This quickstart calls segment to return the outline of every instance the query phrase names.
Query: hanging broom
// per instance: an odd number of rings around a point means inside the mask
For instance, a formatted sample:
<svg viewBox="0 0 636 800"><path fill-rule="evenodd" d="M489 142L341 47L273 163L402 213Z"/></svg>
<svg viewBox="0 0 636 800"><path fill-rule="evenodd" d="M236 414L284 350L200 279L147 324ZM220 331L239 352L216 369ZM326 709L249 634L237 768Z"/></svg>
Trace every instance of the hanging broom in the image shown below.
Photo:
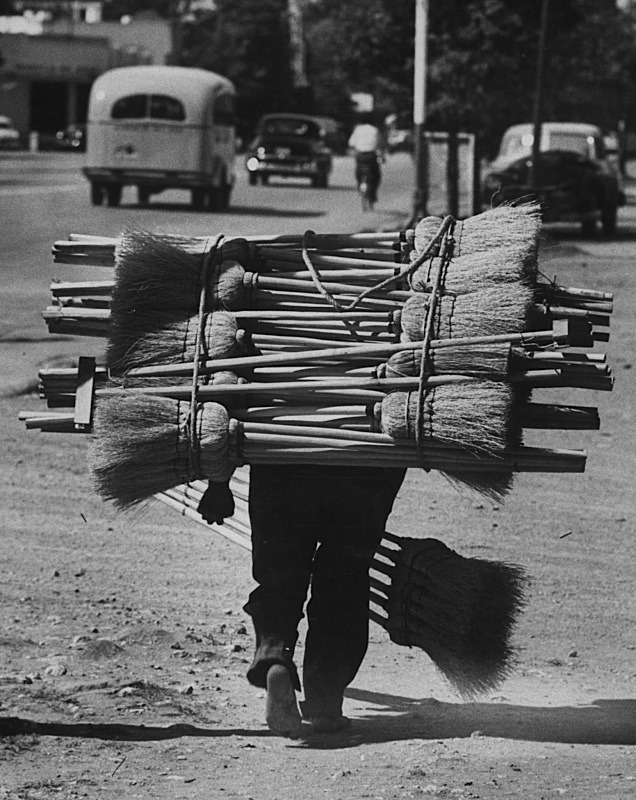
<svg viewBox="0 0 636 800"><path fill-rule="evenodd" d="M514 669L516 654L511 642L514 625L525 604L525 589L529 581L521 567L507 563L461 556L436 539L411 539L386 532L371 565L370 619L385 629L394 643L423 649L450 684L467 700L497 688ZM251 550L247 487L247 479L239 470L229 483L236 500L235 516L212 528L218 533L245 548ZM209 527L197 511L206 489L204 482L194 481L155 496L183 515Z"/></svg>

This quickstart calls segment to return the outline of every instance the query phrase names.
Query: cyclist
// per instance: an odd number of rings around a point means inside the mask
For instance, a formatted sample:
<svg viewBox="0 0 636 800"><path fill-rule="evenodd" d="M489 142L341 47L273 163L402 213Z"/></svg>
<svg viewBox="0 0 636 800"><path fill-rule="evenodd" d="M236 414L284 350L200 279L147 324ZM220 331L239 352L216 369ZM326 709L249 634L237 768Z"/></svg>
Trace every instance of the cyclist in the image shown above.
<svg viewBox="0 0 636 800"><path fill-rule="evenodd" d="M369 182L370 188L369 202L373 205L377 200L377 191L381 181L381 170L380 163L385 157L385 144L384 137L381 131L373 122L372 115L365 115L354 129L348 143L354 153L356 162L356 182L358 187L365 176Z"/></svg>

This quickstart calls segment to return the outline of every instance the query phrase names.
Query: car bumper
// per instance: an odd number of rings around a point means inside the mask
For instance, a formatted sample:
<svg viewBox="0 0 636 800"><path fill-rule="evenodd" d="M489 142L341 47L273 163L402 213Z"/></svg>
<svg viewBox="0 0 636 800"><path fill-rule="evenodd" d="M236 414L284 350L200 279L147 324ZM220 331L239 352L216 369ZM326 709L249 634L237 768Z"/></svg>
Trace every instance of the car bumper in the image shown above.
<svg viewBox="0 0 636 800"><path fill-rule="evenodd" d="M290 176L313 177L325 171L330 171L330 166L316 162L290 162L282 163L274 161L261 161L251 158L246 161L246 168L249 173L262 175L265 174L269 175Z"/></svg>
<svg viewBox="0 0 636 800"><path fill-rule="evenodd" d="M105 185L137 185L152 189L207 187L214 185L215 181L214 176L197 172L187 172L156 170L114 169L94 167L83 167L83 173L89 181Z"/></svg>

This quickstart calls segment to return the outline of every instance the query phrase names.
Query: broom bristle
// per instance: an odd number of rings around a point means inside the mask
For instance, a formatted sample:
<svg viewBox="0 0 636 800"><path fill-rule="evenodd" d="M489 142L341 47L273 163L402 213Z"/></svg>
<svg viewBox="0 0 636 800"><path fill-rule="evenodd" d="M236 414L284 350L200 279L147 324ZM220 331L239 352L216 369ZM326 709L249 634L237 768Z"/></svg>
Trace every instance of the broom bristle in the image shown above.
<svg viewBox="0 0 636 800"><path fill-rule="evenodd" d="M502 283L527 283L527 273L524 261L526 254L523 247L516 243L509 246L494 248L485 252L454 258L449 263L444 275L444 289L449 292L460 293L474 292L480 289L496 286ZM435 258L427 261L411 275L410 284L414 291L429 291L441 259Z"/></svg>
<svg viewBox="0 0 636 800"><path fill-rule="evenodd" d="M456 338L521 332L526 329L526 321L533 303L533 294L531 288L518 284L503 284L493 288L484 289L455 297L442 296L438 302L435 313L436 317L433 327L433 338ZM429 296L424 293L416 293L406 301L399 317L402 331L401 341L415 341L420 340L425 329L429 307Z"/></svg>
<svg viewBox="0 0 636 800"><path fill-rule="evenodd" d="M172 315L157 313L151 314L139 313L114 316L107 348L107 363L115 373L120 373L132 368L150 365L172 364L194 360L199 321L197 316L184 319L175 319ZM238 349L236 318L230 312L217 311L206 316L201 355L207 358L224 358L235 354Z"/></svg>
<svg viewBox="0 0 636 800"><path fill-rule="evenodd" d="M400 538L400 550L393 556L395 567L392 575L387 611L396 636L423 648L450 683L466 698L472 698L497 687L509 674L514 666L515 651L510 641L513 626L525 603L525 590L528 580L523 569L517 565L461 556L436 539L404 539Z"/></svg>
<svg viewBox="0 0 636 800"><path fill-rule="evenodd" d="M142 230L127 230L122 236L115 252L115 285L113 289L111 305L114 312L128 312L142 309L159 310L177 310L192 313L198 309L201 284L203 256L188 252L168 238ZM208 296L209 311L213 308L233 308L241 305L244 294L243 280L245 272L240 263L230 255L241 251L240 243L228 242L226 256L218 269L208 276L209 291Z"/></svg>
<svg viewBox="0 0 636 800"><path fill-rule="evenodd" d="M92 470L97 490L106 499L113 500L118 507L124 509L134 506L155 494L192 479L206 477L216 481L228 480L232 471L228 459L228 418L226 410L218 404L208 402L197 415L198 456L193 464L190 454L187 424L190 404L171 399L123 392L118 395L102 398L97 402L93 432L89 445L89 465Z"/></svg>
<svg viewBox="0 0 636 800"><path fill-rule="evenodd" d="M460 374L473 375L506 376L509 370L510 348L507 344L486 344L477 346L464 346L436 348L431 349L429 355L431 374ZM393 354L384 366L383 374L387 377L400 377L419 376L421 372L421 353L410 350Z"/></svg>
<svg viewBox="0 0 636 800"><path fill-rule="evenodd" d="M512 405L512 391L506 383L487 381L460 384L436 387L425 394L423 429L424 438L448 445L458 446L475 454L502 455L507 443L507 431ZM383 432L395 438L415 438L415 433L418 428L418 394L414 392L391 392L382 400L381 413L381 425Z"/></svg>
<svg viewBox="0 0 636 800"><path fill-rule="evenodd" d="M531 202L512 205L501 205L455 223L453 257L471 256L501 247L518 246L522 251L521 259L526 277L531 280L536 278L538 262L538 252L541 223L541 209L539 203ZM440 217L426 217L419 222L415 230L415 249L417 254L423 252L438 229L442 221Z"/></svg>

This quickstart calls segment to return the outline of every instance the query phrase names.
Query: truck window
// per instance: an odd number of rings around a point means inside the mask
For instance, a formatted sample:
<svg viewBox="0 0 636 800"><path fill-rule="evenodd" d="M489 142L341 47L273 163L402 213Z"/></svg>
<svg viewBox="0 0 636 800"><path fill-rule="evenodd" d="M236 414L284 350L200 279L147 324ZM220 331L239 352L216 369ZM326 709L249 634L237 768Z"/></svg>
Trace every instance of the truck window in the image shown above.
<svg viewBox="0 0 636 800"><path fill-rule="evenodd" d="M147 104L148 96L144 94L136 94L120 98L114 104L111 111L111 117L114 119L140 119L146 117L147 113Z"/></svg>
<svg viewBox="0 0 636 800"><path fill-rule="evenodd" d="M185 120L185 110L181 102L175 98L167 95L157 94L152 94L150 100L150 117L154 119L159 119L177 121L181 121Z"/></svg>

